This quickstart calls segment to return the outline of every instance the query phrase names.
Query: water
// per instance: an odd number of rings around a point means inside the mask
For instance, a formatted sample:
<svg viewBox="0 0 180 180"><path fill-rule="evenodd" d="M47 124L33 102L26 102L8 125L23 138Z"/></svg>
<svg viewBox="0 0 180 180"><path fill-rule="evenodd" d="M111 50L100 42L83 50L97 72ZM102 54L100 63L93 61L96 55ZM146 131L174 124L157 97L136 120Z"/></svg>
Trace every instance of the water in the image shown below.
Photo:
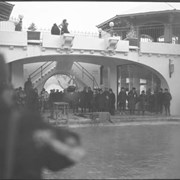
<svg viewBox="0 0 180 180"><path fill-rule="evenodd" d="M166 124L152 124L120 126L97 126L74 128L72 130L80 134L84 146L87 152L87 154L82 161L74 166L63 171L54 173L46 170L44 174L44 178L71 179L143 179L147 178L174 179L179 179L180 177L180 124L172 124L168 123Z"/></svg>

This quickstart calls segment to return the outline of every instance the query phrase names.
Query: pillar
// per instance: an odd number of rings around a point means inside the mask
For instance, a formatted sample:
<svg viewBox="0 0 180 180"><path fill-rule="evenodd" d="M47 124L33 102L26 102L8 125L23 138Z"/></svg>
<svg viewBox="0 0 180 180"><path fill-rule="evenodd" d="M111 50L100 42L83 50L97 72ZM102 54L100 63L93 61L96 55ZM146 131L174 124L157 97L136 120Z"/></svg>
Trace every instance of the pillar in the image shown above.
<svg viewBox="0 0 180 180"><path fill-rule="evenodd" d="M102 77L101 76L102 80L102 84L101 85L108 88L110 87L109 84L109 72L110 72L108 67L107 66L103 66L102 71L102 75L101 73Z"/></svg>
<svg viewBox="0 0 180 180"><path fill-rule="evenodd" d="M110 66L108 69L108 80L109 88L111 88L115 95L116 99L115 103L116 101L117 104L117 66L113 65L114 66ZM115 105L115 107L117 107L116 104Z"/></svg>
<svg viewBox="0 0 180 180"><path fill-rule="evenodd" d="M172 25L170 24L165 24L164 35L164 39L165 43L171 43L172 41Z"/></svg>
<svg viewBox="0 0 180 180"><path fill-rule="evenodd" d="M73 61L71 61L66 59L64 60L57 61L56 69L59 71L70 72L71 69L73 64Z"/></svg>

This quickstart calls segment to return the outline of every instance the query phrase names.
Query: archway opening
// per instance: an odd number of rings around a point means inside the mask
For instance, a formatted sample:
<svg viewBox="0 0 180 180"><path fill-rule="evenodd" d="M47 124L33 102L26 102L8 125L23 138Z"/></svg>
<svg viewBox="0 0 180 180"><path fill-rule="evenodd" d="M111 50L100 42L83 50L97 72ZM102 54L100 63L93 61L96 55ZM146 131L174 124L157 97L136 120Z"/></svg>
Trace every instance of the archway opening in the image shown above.
<svg viewBox="0 0 180 180"><path fill-rule="evenodd" d="M64 89L66 89L71 86L77 87L77 84L76 84L74 76L66 74L57 74L52 76L45 82L44 87L50 94L50 90L54 89L60 91L64 91Z"/></svg>
<svg viewBox="0 0 180 180"><path fill-rule="evenodd" d="M158 74L146 67L136 64L125 64L127 65L122 65L118 66L118 94L123 86L125 88L129 90L131 90L134 86L137 90L137 93L140 94L143 89L146 93L146 91L151 90L152 94L153 93L163 86L163 87L167 87L168 86Z"/></svg>

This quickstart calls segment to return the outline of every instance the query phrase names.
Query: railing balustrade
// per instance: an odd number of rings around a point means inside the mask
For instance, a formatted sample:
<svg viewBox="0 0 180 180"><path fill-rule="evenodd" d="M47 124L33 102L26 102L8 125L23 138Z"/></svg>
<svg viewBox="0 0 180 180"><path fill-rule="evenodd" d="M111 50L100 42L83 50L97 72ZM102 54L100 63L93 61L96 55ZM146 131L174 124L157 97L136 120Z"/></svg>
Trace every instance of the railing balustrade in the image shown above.
<svg viewBox="0 0 180 180"><path fill-rule="evenodd" d="M46 62L30 74L29 77L30 77L32 82L35 82L37 79L42 78L47 71L50 70L50 66L54 63L56 62L54 61L48 61ZM53 67L55 67L54 65Z"/></svg>
<svg viewBox="0 0 180 180"><path fill-rule="evenodd" d="M82 77L83 80L84 76L83 78L84 74L87 78L89 78L90 81L92 81L92 88L99 87L99 86L94 76L88 71L79 63L78 62L74 62L74 65L79 69L82 74L81 73Z"/></svg>
<svg viewBox="0 0 180 180"><path fill-rule="evenodd" d="M152 24L154 25L148 25L134 26L134 30L135 29L137 34L137 38L144 42L165 42L164 36L165 32L165 25L161 24L156 25ZM170 25L171 24L166 24L166 26L170 26L167 28L170 28L172 32L172 40L169 42L179 44L180 36L180 24L176 24ZM122 40L125 40L127 35L130 30L130 27L125 27L121 28L117 27L114 27L113 30L113 34L121 37ZM110 29L107 31L110 32Z"/></svg>
<svg viewBox="0 0 180 180"><path fill-rule="evenodd" d="M180 24L178 23L174 24L153 24L134 26L133 28L135 31L137 35L138 40L145 42L162 42L180 44ZM121 40L126 40L127 36L127 35L130 31L131 28L129 27L119 27L115 26L115 27L107 29L106 30L101 32L101 38L105 38L109 37L112 32L114 36L119 36ZM97 32L84 32L75 30L70 30L70 33L74 35L74 36L89 37L99 38L99 33L97 29ZM7 28L7 31L12 31L14 28L8 23L12 23L13 26L14 24L14 23L18 21L17 18L10 18L10 20L6 22L4 22L4 25L1 21L0 26L0 30L5 31ZM39 28L35 31L37 31L41 32L42 35L44 31L46 33L51 33L51 29L43 28ZM164 35L171 37L169 36L172 36L172 39L168 40L169 41L165 40ZM170 30L171 33L172 31L172 35L168 34L170 35L167 34L166 28ZM28 31L28 28L23 26L22 31Z"/></svg>

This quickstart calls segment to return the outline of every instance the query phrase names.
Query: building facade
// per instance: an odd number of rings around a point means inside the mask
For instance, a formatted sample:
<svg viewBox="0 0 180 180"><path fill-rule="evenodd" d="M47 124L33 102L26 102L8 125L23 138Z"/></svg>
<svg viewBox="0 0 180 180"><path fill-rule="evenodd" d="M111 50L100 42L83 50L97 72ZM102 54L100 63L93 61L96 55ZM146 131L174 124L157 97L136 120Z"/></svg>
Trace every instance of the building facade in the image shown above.
<svg viewBox="0 0 180 180"><path fill-rule="evenodd" d="M39 92L43 88L48 79L57 74L66 74L70 76L75 76L72 72L72 68L75 63L89 63L83 70L82 77L85 70L90 71L95 74L91 68L97 66L97 76L95 79L99 87L104 86L113 89L116 97L122 87L130 89L135 86L139 94L142 90L146 91L151 89L152 93L160 88L168 88L172 95L171 110L172 115L179 115L180 100L179 96L180 82L179 84L180 66L179 26L178 24L179 10L168 10L168 11L134 14L118 15L97 26L100 30L101 36L86 36L76 35L72 33L61 35L51 35L50 32L39 32L41 31L30 32L23 30L19 31L15 31L15 26L13 29L13 22L7 22L10 24L5 27L2 21L0 25L0 52L4 54L9 65L11 76L11 80L15 88L23 85L26 79L32 72L25 70L30 64L37 63L42 63L32 71L39 71L38 75L33 81L34 85L39 88ZM78 83L82 87L91 84L87 79L83 80L88 84ZM96 86L92 76L92 89ZM82 80L76 76L75 79L80 82Z"/></svg>

